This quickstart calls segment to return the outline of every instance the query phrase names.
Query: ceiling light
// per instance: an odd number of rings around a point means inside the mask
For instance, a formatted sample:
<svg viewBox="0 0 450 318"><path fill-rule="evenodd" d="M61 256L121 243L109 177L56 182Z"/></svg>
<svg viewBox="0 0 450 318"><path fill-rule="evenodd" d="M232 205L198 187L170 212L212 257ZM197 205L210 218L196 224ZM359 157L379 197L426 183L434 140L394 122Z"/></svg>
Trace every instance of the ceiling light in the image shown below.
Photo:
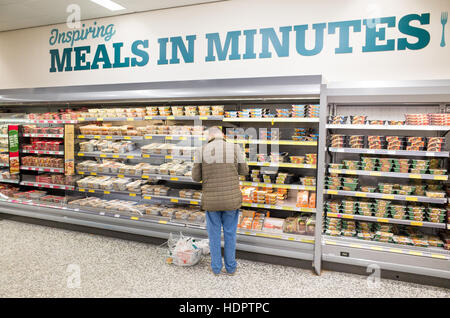
<svg viewBox="0 0 450 318"><path fill-rule="evenodd" d="M90 1L95 3L108 9L112 11L117 11L126 9L124 7L110 0L90 0Z"/></svg>

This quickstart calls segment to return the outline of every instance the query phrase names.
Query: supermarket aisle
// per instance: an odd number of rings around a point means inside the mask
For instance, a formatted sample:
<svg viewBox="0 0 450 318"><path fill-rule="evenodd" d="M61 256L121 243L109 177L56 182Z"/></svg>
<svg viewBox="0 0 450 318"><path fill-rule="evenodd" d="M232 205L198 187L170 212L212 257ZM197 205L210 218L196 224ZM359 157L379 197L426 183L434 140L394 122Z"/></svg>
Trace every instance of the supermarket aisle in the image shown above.
<svg viewBox="0 0 450 318"><path fill-rule="evenodd" d="M0 220L0 297L250 297L419 297L450 297L450 290L407 283L383 280L379 289L368 289L365 277L342 273L326 272L320 277L313 276L310 271L301 269L240 260L239 272L233 277L223 275L216 277L210 273L207 259L194 268L181 268L164 264L164 250L152 245L57 229L3 220ZM81 288L67 288L68 277L74 273L78 265L80 269Z"/></svg>

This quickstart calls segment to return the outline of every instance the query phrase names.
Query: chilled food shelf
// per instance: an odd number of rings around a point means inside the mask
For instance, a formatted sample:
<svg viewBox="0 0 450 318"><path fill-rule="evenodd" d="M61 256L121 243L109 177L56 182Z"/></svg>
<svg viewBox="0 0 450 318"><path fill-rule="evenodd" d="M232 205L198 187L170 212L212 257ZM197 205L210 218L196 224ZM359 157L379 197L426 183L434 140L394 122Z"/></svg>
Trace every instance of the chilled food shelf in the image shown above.
<svg viewBox="0 0 450 318"><path fill-rule="evenodd" d="M80 188L76 188L76 191L81 192L87 193L106 194L114 194L127 195L131 197L141 198L139 197L141 197L140 193L135 193L127 191L122 191L106 190L100 189Z"/></svg>
<svg viewBox="0 0 450 318"><path fill-rule="evenodd" d="M8 183L15 184L19 184L20 180L19 182L19 179L0 179L0 183Z"/></svg>
<svg viewBox="0 0 450 318"><path fill-rule="evenodd" d="M319 122L319 118L314 118L292 117L285 117L287 118L281 117L279 118L275 117L273 118L269 117L265 118L265 117L261 118L255 117L244 118L244 117L240 118L238 117L236 118L223 118L224 123L225 122L261 122L282 123L291 123L289 122L298 123L317 123Z"/></svg>
<svg viewBox="0 0 450 318"><path fill-rule="evenodd" d="M152 174L145 174L147 175L142 175L142 178L145 179L149 179L149 178L158 180L171 181L175 182L194 183L199 184L199 183L193 180L192 177L188 176L180 176L170 175Z"/></svg>
<svg viewBox="0 0 450 318"><path fill-rule="evenodd" d="M335 245L348 247L362 249L400 254L405 254L409 255L427 257L441 259L446 260L450 260L450 251L447 251L442 248L432 247L420 247L403 245L391 243L386 243L371 241L367 241L359 239L342 237L333 237L325 235L324 234L323 239L324 244L329 245Z"/></svg>
<svg viewBox="0 0 450 318"><path fill-rule="evenodd" d="M80 139L96 139L115 140L134 140L138 141L139 140L143 140L143 136L129 136L109 135L77 135L77 138Z"/></svg>
<svg viewBox="0 0 450 318"><path fill-rule="evenodd" d="M64 151L57 151L39 150L23 150L25 149L21 150L22 153L39 154L56 155L64 155Z"/></svg>
<svg viewBox="0 0 450 318"><path fill-rule="evenodd" d="M247 207L251 207L268 209L281 210L303 212L316 213L316 208L298 207L293 204L291 204L273 205L266 204L252 203L244 202L243 201L242 206Z"/></svg>
<svg viewBox="0 0 450 318"><path fill-rule="evenodd" d="M194 181L193 181L191 177L183 176L168 175L154 174L136 175L132 175L112 173L97 172L81 171L77 171L77 173L81 175L104 176L110 176L119 178L142 179L154 179L158 180L178 182L187 183L198 183Z"/></svg>
<svg viewBox="0 0 450 318"><path fill-rule="evenodd" d="M199 205L201 204L201 200L192 199L188 198L175 197L169 196L147 195L144 195L143 198L145 200L164 200L169 201L172 203L188 204L193 205Z"/></svg>
<svg viewBox="0 0 450 318"><path fill-rule="evenodd" d="M327 217L354 220L374 222L383 223L397 224L413 226L422 227L442 229L446 229L446 223L440 223L430 222L418 221L406 220L390 218L383 218L372 216L368 216L353 214L339 213L327 212Z"/></svg>
<svg viewBox="0 0 450 318"><path fill-rule="evenodd" d="M448 180L448 175L442 175L422 174L402 173L390 172L374 171L358 170L338 169L334 169L328 168L329 173L339 174L360 175L373 176L382 177L405 178L415 179L432 180L444 180L442 181Z"/></svg>
<svg viewBox="0 0 450 318"><path fill-rule="evenodd" d="M0 122L16 124L75 124L79 122L76 120L36 120L21 118L2 118L1 120L0 118Z"/></svg>
<svg viewBox="0 0 450 318"><path fill-rule="evenodd" d="M119 159L117 158L124 159L137 159L141 158L141 154L140 152L120 153L112 153L92 152L79 152L78 151L77 156L84 157L88 157L109 158L114 158Z"/></svg>
<svg viewBox="0 0 450 318"><path fill-rule="evenodd" d="M315 169L316 169L316 165L304 164L299 164L280 162L281 163L263 162L257 162L251 161L246 163L250 166L255 166L272 167L276 167L295 168Z"/></svg>
<svg viewBox="0 0 450 318"><path fill-rule="evenodd" d="M60 173L64 173L64 168L43 167L26 166L20 166L20 169L23 170L35 171L44 172L51 172Z"/></svg>
<svg viewBox="0 0 450 318"><path fill-rule="evenodd" d="M197 139L201 141L205 141L207 139L205 136L197 135L175 135L155 134L151 134L153 135L148 134L146 135L144 135L143 138L148 140L155 139L159 139L172 140L179 141L193 139Z"/></svg>
<svg viewBox="0 0 450 318"><path fill-rule="evenodd" d="M112 122L115 121L121 122L124 121L134 121L157 120L210 120L221 121L223 118L223 116L146 116L142 117L79 117L77 122L94 121Z"/></svg>
<svg viewBox="0 0 450 318"><path fill-rule="evenodd" d="M442 157L446 158L449 157L450 152L443 152L421 151L417 151L397 150L375 149L369 149L347 148L339 148L329 147L329 152L344 153L369 154L388 155L411 156L415 156L438 157Z"/></svg>
<svg viewBox="0 0 450 318"><path fill-rule="evenodd" d="M243 144L272 144L285 145L306 146L317 146L317 142L315 141L304 141L284 140L246 140L232 139L228 139L229 142Z"/></svg>
<svg viewBox="0 0 450 318"><path fill-rule="evenodd" d="M25 133L21 136L25 137L29 137L44 138L64 138L64 134L47 134L29 133Z"/></svg>
<svg viewBox="0 0 450 318"><path fill-rule="evenodd" d="M312 236L306 236L293 234L279 233L273 233L261 231L250 230L242 229L237 229L237 234L253 236L284 240L293 241L311 244L314 244L314 237Z"/></svg>
<svg viewBox="0 0 450 318"><path fill-rule="evenodd" d="M324 192L326 194L344 196L358 197L369 198L381 199L394 200L416 202L441 204L447 203L447 198L433 198L425 196L405 195L388 194L367 192L355 191L334 190L330 189L325 189Z"/></svg>
<svg viewBox="0 0 450 318"><path fill-rule="evenodd" d="M100 176L110 176L120 178L140 179L143 177L140 175L132 175L113 173L97 172L81 171L77 171L77 174L84 175L88 175L95 176L99 175Z"/></svg>
<svg viewBox="0 0 450 318"><path fill-rule="evenodd" d="M118 211L101 211L69 204L65 205L56 205L49 203L45 203L35 202L31 200L7 199L0 199L1 202L23 205L33 206L41 208L47 208L62 211L82 213L88 215L94 215L102 217L147 223L158 224L168 226L175 226L179 228L188 228L206 230L206 225L179 220L171 220L170 218L126 213ZM308 245L314 244L314 237L310 236L286 233L275 233L243 229L238 229L237 234L245 237L245 236L277 240L305 243ZM238 238L238 243L242 244L239 239Z"/></svg>
<svg viewBox="0 0 450 318"><path fill-rule="evenodd" d="M347 129L368 130L393 130L416 131L446 131L450 130L450 126L444 126L422 125L370 125L348 124L329 124L325 126L328 129Z"/></svg>
<svg viewBox="0 0 450 318"><path fill-rule="evenodd" d="M21 180L20 185L29 186L35 187L44 188L56 189L73 191L75 187L73 186L66 185L52 184L37 182L22 181Z"/></svg>
<svg viewBox="0 0 450 318"><path fill-rule="evenodd" d="M317 187L313 186L307 186L295 184L280 184L266 183L256 182L244 181L240 181L240 185L247 186L261 187L270 188L282 188L287 189L302 190L315 191Z"/></svg>
<svg viewBox="0 0 450 318"><path fill-rule="evenodd" d="M183 156L171 155L153 154L142 154L142 158L148 158L173 159L177 159L187 161L191 161L195 158L192 156Z"/></svg>
<svg viewBox="0 0 450 318"><path fill-rule="evenodd" d="M221 121L224 119L223 116L145 116L144 119L147 120L206 120L217 121Z"/></svg>

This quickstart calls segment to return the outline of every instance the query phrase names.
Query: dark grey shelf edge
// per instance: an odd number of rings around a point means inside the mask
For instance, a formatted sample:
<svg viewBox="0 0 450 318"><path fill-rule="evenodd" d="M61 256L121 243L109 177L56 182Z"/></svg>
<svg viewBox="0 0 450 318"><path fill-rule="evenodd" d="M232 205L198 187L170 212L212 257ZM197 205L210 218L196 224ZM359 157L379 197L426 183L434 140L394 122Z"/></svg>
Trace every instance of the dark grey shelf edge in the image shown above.
<svg viewBox="0 0 450 318"><path fill-rule="evenodd" d="M65 223L128 233L165 239L168 239L170 233L179 233L181 230L185 235L189 235L198 238L206 238L207 234L205 229L189 226L182 226L170 224L159 224L155 222L146 222L103 216L94 213L78 212L70 210L66 210L32 206L22 204L0 201L0 213L3 213ZM313 244L245 235L238 234L237 249L244 251L271 255L312 261L313 257Z"/></svg>
<svg viewBox="0 0 450 318"><path fill-rule="evenodd" d="M322 248L322 260L330 262L340 263L350 265L360 266L366 268L372 267L372 271L374 265L378 265L381 271L386 270L402 272L421 275L437 277L446 279L450 279L450 270L448 265L449 261L441 259L436 259L420 256L399 254L383 251L374 251L370 250L338 245L332 245L324 244Z"/></svg>

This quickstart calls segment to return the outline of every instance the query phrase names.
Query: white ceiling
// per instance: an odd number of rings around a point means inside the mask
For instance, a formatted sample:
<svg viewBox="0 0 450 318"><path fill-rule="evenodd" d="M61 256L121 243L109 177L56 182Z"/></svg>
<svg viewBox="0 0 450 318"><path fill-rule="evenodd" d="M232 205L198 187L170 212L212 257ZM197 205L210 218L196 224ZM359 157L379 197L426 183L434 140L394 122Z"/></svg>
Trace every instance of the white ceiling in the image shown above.
<svg viewBox="0 0 450 318"><path fill-rule="evenodd" d="M67 6L71 4L78 4L81 9L81 19L83 20L111 16L129 13L169 8L190 5L212 2L216 2L219 0L112 0L126 8L125 10L115 11L111 11L88 0L0 0L0 31L5 31L61 23L65 22L68 15L66 11Z"/></svg>

